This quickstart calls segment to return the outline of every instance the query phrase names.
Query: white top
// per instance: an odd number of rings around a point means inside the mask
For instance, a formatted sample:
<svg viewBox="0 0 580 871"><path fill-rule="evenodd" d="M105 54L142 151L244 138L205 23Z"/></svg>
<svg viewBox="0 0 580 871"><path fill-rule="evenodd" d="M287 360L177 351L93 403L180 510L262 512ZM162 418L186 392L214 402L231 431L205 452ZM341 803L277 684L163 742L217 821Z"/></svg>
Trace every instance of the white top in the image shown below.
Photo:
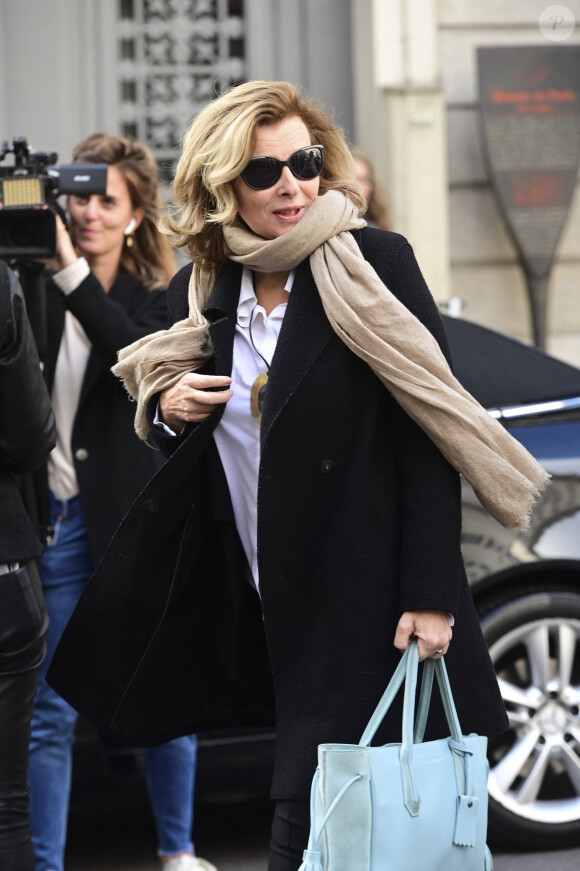
<svg viewBox="0 0 580 871"><path fill-rule="evenodd" d="M256 377L268 369L259 354L271 365L287 305L287 303L280 304L267 316L264 308L258 304L254 290L251 270L244 268L242 276L233 348L232 385L233 395L229 401L214 434L216 443L229 486L236 524L251 570L257 590L259 586L257 551L257 517L258 479L260 460L260 425L251 414L251 389ZM291 292L295 272L292 270L285 286L286 291Z"/></svg>
<svg viewBox="0 0 580 871"><path fill-rule="evenodd" d="M57 499L66 500L78 494L79 490L72 454L72 430L78 406L83 379L91 347L90 341L78 320L67 310L65 314L65 322L57 359L51 399L56 422L57 434L56 444L48 459L49 486ZM90 272L87 261L81 257L76 262L52 276L55 282L65 294L69 294L78 287Z"/></svg>

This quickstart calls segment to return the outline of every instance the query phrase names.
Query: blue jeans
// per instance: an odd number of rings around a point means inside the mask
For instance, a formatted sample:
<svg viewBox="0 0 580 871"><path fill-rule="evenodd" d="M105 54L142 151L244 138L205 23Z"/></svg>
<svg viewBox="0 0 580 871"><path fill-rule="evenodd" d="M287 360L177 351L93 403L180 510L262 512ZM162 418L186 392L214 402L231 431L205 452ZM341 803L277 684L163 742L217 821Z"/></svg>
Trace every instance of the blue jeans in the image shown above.
<svg viewBox="0 0 580 871"><path fill-rule="evenodd" d="M56 646L93 569L85 520L79 496L67 501L56 500L51 493L50 520L55 535L38 563L50 620L47 642L47 656L40 670L31 727L29 774L30 784L30 810L36 866L36 871L63 871L72 766L72 748L78 713L46 683L46 674ZM148 790L156 825L160 855L165 855L194 850L191 841L197 743L196 736L192 734L142 752Z"/></svg>

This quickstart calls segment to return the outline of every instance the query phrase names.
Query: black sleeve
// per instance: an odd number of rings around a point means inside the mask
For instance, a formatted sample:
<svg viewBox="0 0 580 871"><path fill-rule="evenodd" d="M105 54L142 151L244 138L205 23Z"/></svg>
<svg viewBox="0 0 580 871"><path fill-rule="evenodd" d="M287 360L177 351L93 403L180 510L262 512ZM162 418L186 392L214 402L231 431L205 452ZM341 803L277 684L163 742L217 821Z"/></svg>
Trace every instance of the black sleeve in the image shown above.
<svg viewBox="0 0 580 871"><path fill-rule="evenodd" d="M55 443L55 424L49 395L42 374L36 347L26 312L23 294L15 276L0 259L0 319L2 326L0 337L0 463L5 470L19 473L33 470L45 460Z"/></svg>
<svg viewBox="0 0 580 871"><path fill-rule="evenodd" d="M189 312L188 294L189 282L194 264L191 263L182 268L172 279L168 287L168 326L186 318Z"/></svg>
<svg viewBox="0 0 580 871"><path fill-rule="evenodd" d="M127 293L130 297L126 306L117 301L111 294L106 292L92 271L73 292L63 296L64 304L79 321L93 346L108 367L112 367L117 361L118 351L143 337L166 327L167 296L165 290L150 290L135 280Z"/></svg>
<svg viewBox="0 0 580 871"><path fill-rule="evenodd" d="M146 413L149 429L148 443L159 450L167 457L174 453L196 425L187 423L181 433L177 435L170 435L160 426L154 423L157 412L161 394L157 392L148 402Z"/></svg>

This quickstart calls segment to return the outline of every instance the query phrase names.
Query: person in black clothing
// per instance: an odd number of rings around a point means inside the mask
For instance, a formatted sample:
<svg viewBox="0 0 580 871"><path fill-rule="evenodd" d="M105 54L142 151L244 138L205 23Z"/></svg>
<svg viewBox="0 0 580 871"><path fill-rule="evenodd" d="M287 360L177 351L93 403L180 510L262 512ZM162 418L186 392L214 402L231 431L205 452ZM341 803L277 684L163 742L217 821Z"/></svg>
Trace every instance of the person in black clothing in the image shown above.
<svg viewBox="0 0 580 871"><path fill-rule="evenodd" d="M47 503L37 509L49 530L48 542L38 566L50 617L47 660L40 673L30 742L31 819L37 871L63 871L73 743L77 713L44 680L52 653L88 579L130 503L162 463L162 455L136 438L133 426L134 409L125 390L110 370L122 346L166 326L166 285L175 269L173 255L155 223L160 202L158 174L153 156L141 143L114 135L98 133L85 138L74 150L75 163L107 163L107 192L102 195L71 195L67 200L70 234L58 218L56 256L47 265L54 272L46 288L47 334L46 374L57 424L57 444L44 471L45 485L35 488L48 493ZM164 866L181 871L210 868L194 856L191 838L197 737L191 734L144 752L144 767L157 830L159 852Z"/></svg>
<svg viewBox="0 0 580 871"><path fill-rule="evenodd" d="M4 871L32 871L34 864L28 813L28 742L38 668L45 655L47 616L35 559L41 554L42 546L34 531L22 501L18 484L18 474L31 471L45 460L55 443L54 415L41 371L35 343L27 316L22 291L14 273L0 259L0 868Z"/></svg>

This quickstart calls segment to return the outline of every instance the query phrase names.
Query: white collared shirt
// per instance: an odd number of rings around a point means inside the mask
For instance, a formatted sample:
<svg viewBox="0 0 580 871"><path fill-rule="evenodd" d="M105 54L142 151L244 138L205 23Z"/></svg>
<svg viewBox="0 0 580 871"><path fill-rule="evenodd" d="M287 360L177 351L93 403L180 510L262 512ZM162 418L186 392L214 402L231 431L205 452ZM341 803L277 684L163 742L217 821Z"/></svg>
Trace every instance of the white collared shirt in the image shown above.
<svg viewBox="0 0 580 871"><path fill-rule="evenodd" d="M270 365L273 357L286 309L287 303L280 304L267 316L264 308L258 304L254 291L251 271L244 266L241 283L233 348L232 385L233 394L214 433L214 437L229 486L237 529L249 563L255 585L259 588L257 549L257 514L258 480L260 460L260 425L251 415L251 388L256 378L268 370L265 361ZM295 275L294 269L288 278L284 289L290 293Z"/></svg>

